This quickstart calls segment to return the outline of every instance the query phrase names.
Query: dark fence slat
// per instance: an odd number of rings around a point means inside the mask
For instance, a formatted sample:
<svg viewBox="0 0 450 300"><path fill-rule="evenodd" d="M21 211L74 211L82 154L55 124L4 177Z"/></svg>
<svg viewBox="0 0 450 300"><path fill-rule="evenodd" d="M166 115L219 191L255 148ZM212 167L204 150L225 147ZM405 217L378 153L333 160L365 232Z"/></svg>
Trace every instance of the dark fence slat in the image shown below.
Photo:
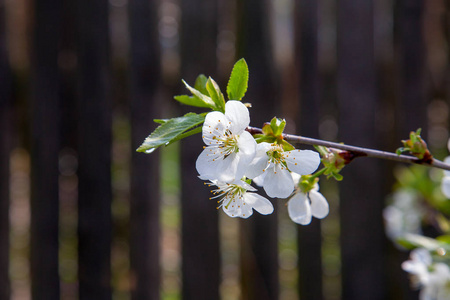
<svg viewBox="0 0 450 300"><path fill-rule="evenodd" d="M295 56L296 64L299 75L300 116L297 125L297 133L307 136L318 138L319 118L319 105L320 101L319 90L318 49L318 1L295 1L295 17L296 23L295 30L295 43L296 47ZM319 300L323 298L322 286L321 231L321 222L315 219L307 226L298 225L298 251L299 277L298 286L300 299L314 300L315 299Z"/></svg>
<svg viewBox="0 0 450 300"><path fill-rule="evenodd" d="M378 300L387 299L386 292L384 250L385 241L382 220L382 212L384 197L381 192L380 163L374 160L362 159L352 162L350 166L343 170L344 179L340 184L341 251L342 265L342 298L347 300L358 299ZM337 93L339 105L339 128L340 140L346 143L374 148L378 148L377 131L375 126L377 107L377 94L376 90L373 34L373 1L364 1L344 0L338 2L338 38L337 42L338 58L338 64Z"/></svg>
<svg viewBox="0 0 450 300"><path fill-rule="evenodd" d="M32 295L33 299L60 299L60 294L58 252L59 196L58 191L58 157L60 137L59 128L60 124L58 83L58 66L57 62L61 20L61 3L57 0L36 0L34 4L34 15L35 19L33 37L32 77L33 78L31 112L32 116L31 129L31 233L31 265Z"/></svg>
<svg viewBox="0 0 450 300"><path fill-rule="evenodd" d="M5 1L0 1L0 93L0 180L0 269L0 299L10 299L9 262L9 253L10 249L9 232L10 227L9 222L10 191L9 188L10 166L9 162L11 146L12 129L12 96L11 92L12 86L11 72L8 60L8 55L6 39L5 16Z"/></svg>
<svg viewBox="0 0 450 300"><path fill-rule="evenodd" d="M108 0L103 0L78 1L78 51L80 94L78 105L78 131L79 177L78 230L79 246L78 250L79 282L79 299L111 299L111 236L112 232L111 217L111 202L112 198L111 181L111 132L110 69L108 11Z"/></svg>
<svg viewBox="0 0 450 300"><path fill-rule="evenodd" d="M146 155L134 151L154 127L153 119L159 117L158 114L156 94L161 74L160 69L157 12L157 1L139 0L131 0L129 4L130 40L131 65L130 69L131 89L130 99L131 121L131 145L132 149L131 172L130 234L130 264L133 282L132 289L132 299L138 300L153 299L159 299L160 277L159 250L160 246L159 239L160 226L159 221L160 194L159 183L159 152Z"/></svg>
<svg viewBox="0 0 450 300"><path fill-rule="evenodd" d="M425 47L423 34L424 18L424 0L400 0L396 2L396 9L394 12L394 21L395 29L394 42L398 84L397 89L398 99L396 109L396 120L397 124L396 140L398 141L407 137L410 131L414 131L418 128L422 128L422 135L427 137L427 99L425 90L426 86ZM399 251L395 248L396 253L393 256L393 278L393 283L395 288L402 288L397 292L402 292L405 299L418 299L419 293L411 288L410 280L407 275L401 268L401 262L408 259L408 253Z"/></svg>
<svg viewBox="0 0 450 300"><path fill-rule="evenodd" d="M401 138L407 137L410 131L414 131L418 128L422 128L425 136L426 136L427 121L425 113L417 114L420 106L420 111L424 112L427 104L427 98L425 94L426 81L425 56L425 47L423 33L423 28L424 0L398 0L395 23L396 27L396 33L395 37L399 66L399 107L397 115Z"/></svg>
<svg viewBox="0 0 450 300"><path fill-rule="evenodd" d="M192 299L199 300L219 299L220 269L218 214L223 212L215 210L216 202L207 200L210 196L209 190L196 175L195 162L202 149L203 142L200 135L196 135L181 142L181 163L182 193L181 197L182 221L182 298L188 300ZM216 56L217 14L217 1L183 0L181 4L182 15L181 28L181 57L182 61L181 70L182 77L189 82L193 82L198 74L202 73L217 79L216 72L217 67Z"/></svg>
<svg viewBox="0 0 450 300"><path fill-rule="evenodd" d="M268 122L281 108L276 109L277 97L276 99L275 69L273 63L268 16L270 14L269 1L248 0L238 2L238 33L238 58L244 57L248 63L250 71L249 80L249 89L244 100L252 103L254 107L250 108L251 126L262 126L264 122ZM278 220L276 206L277 200L273 199L275 210L273 214L265 216L260 215L256 212L248 219L241 221L241 238L242 242L241 259L242 295L243 299L274 300L279 299L278 252ZM263 193L263 189L259 189L259 193Z"/></svg>

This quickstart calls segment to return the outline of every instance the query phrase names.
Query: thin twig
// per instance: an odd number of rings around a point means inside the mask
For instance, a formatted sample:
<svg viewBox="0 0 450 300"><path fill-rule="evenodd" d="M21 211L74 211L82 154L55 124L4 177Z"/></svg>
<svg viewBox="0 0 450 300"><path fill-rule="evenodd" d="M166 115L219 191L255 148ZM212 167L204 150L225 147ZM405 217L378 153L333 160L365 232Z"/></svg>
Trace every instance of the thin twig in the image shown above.
<svg viewBox="0 0 450 300"><path fill-rule="evenodd" d="M356 157L372 157L390 160L407 163L414 164L418 164L427 166L434 167L450 171L450 165L446 164L441 161L437 160L433 158L430 160L425 161L413 156L403 155L398 155L395 153L348 145L332 142L290 134L283 134L283 138L287 141L293 143L294 143L323 146L347 151L352 153ZM247 127L247 131L248 131L252 134L261 134L262 132L261 128L251 127Z"/></svg>

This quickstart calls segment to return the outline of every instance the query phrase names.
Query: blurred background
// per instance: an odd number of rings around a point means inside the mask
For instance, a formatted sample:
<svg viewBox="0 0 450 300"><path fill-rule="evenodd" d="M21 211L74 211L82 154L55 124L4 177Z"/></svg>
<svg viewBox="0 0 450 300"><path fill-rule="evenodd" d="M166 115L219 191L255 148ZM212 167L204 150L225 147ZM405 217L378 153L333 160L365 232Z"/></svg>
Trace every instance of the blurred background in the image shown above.
<svg viewBox="0 0 450 300"><path fill-rule="evenodd" d="M209 299L328 299L418 299L400 265L409 255L393 246L384 233L382 212L395 181L394 171L398 164L360 157L342 172L343 182L321 179L321 191L330 203L330 216L307 226L298 226L287 217L286 200L275 200L276 212L268 217L255 214L248 220L229 219L209 198L209 190L196 176L195 161L203 146L199 135L147 155L134 151L156 126L152 119L175 117L190 111L173 100L173 95L186 94L181 78L192 84L199 73L214 77L224 91L233 63L244 56L250 69L249 88L244 101L252 103L251 125L258 127L275 116L287 119L286 132L393 152L410 131L421 127L432 152L441 160L447 155L450 89L450 0L320 0L0 0L0 299Z"/></svg>

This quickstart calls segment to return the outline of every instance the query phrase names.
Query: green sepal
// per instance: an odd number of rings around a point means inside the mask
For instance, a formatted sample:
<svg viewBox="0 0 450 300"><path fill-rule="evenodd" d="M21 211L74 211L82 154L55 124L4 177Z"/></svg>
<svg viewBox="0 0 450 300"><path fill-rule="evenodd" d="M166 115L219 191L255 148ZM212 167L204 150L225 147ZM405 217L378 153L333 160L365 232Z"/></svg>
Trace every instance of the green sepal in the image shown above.
<svg viewBox="0 0 450 300"><path fill-rule="evenodd" d="M275 117L271 120L270 125L271 127L274 135L278 137L278 136L282 135L283 132L286 125L286 121L284 119L280 119Z"/></svg>
<svg viewBox="0 0 450 300"><path fill-rule="evenodd" d="M207 79L206 88L208 93L212 100L215 104L218 109L222 112L225 112L225 102L224 97L217 83L210 77Z"/></svg>
<svg viewBox="0 0 450 300"><path fill-rule="evenodd" d="M272 136L270 136L258 134L259 135L254 135L254 138L257 143L267 142L268 143L273 143L277 141L276 137Z"/></svg>
<svg viewBox="0 0 450 300"><path fill-rule="evenodd" d="M283 140L285 139L281 140L281 145L282 145L284 150L287 151L291 151L297 149L294 146L285 140Z"/></svg>
<svg viewBox="0 0 450 300"><path fill-rule="evenodd" d="M299 183L298 185L301 191L302 192L306 194L307 193L313 189L315 185L319 180L318 176L310 175L302 175L299 181Z"/></svg>
<svg viewBox="0 0 450 300"><path fill-rule="evenodd" d="M404 148L406 147L401 147L397 149L396 148L396 153L397 155L401 155L402 153L408 151Z"/></svg>
<svg viewBox="0 0 450 300"><path fill-rule="evenodd" d="M274 136L272 127L271 127L270 123L264 123L264 124L262 128L263 135L268 136Z"/></svg>
<svg viewBox="0 0 450 300"><path fill-rule="evenodd" d="M160 119L157 121L165 121L161 125L156 128L144 141L140 147L135 151L139 152L152 153L155 149L163 145L167 145L182 138L189 136L196 133L201 132L196 127L203 123L205 119L205 114L188 113L184 116L170 119L166 121Z"/></svg>
<svg viewBox="0 0 450 300"><path fill-rule="evenodd" d="M411 131L408 140L402 140L403 147L401 147L396 150L396 154L399 155L404 152L408 152L419 159L427 161L431 161L433 157L428 149L425 141L420 137L421 131L421 127L415 131Z"/></svg>
<svg viewBox="0 0 450 300"><path fill-rule="evenodd" d="M343 176L341 174L334 172L333 172L329 174L328 178L330 178L330 176L334 178L334 179L338 181L342 181L343 180Z"/></svg>
<svg viewBox="0 0 450 300"><path fill-rule="evenodd" d="M244 97L248 87L249 72L248 67L246 62L243 58L236 62L233 68L228 82L227 89L228 100L240 100Z"/></svg>

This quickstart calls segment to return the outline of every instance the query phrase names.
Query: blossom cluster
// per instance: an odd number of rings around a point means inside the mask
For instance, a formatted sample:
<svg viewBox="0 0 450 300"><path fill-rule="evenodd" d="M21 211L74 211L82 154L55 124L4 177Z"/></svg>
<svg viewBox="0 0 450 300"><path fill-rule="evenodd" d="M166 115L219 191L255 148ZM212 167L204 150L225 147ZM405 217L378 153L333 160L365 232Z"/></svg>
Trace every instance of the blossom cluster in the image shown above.
<svg viewBox="0 0 450 300"><path fill-rule="evenodd" d="M316 182L312 189L302 189L300 183L302 175L308 175L316 171L321 161L319 153L309 150L285 150L282 144L275 142L271 143L263 142L257 143L253 136L246 130L250 123L250 118L248 109L241 101L231 100L225 103L225 112L214 111L207 114L202 129L202 137L205 145L196 162L196 167L200 179L207 180L218 188L213 191L213 198L219 198L218 202L226 214L232 217L247 218L253 214L253 209L264 215L272 213L274 209L272 203L266 198L254 192L257 190L249 184L251 180L262 187L268 196L274 198L286 198L293 195L288 203L288 209L289 215L294 222L305 225L311 223L311 217L324 218L328 213L329 209L327 201L318 191L318 187Z"/></svg>
<svg viewBox="0 0 450 300"><path fill-rule="evenodd" d="M450 269L447 264L440 262L434 262L428 250L423 248L415 248L410 255L410 260L403 262L402 267L403 269L412 275L412 280L415 288L421 288L420 296L420 300L450 300Z"/></svg>

